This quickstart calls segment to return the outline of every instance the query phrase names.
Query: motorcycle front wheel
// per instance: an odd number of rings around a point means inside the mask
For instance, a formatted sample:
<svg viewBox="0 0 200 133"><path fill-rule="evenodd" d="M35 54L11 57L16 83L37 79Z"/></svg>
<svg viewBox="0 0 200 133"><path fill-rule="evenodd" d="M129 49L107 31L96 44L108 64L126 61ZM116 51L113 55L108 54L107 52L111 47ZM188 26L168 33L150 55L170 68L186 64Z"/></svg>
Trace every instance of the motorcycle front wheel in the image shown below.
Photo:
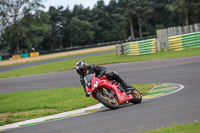
<svg viewBox="0 0 200 133"><path fill-rule="evenodd" d="M119 103L117 98L115 94L116 93L112 93L112 94L108 91L112 91L111 90L104 88L100 89L98 92L97 90L96 96L99 101L100 102L105 106L111 109L115 109L119 108Z"/></svg>
<svg viewBox="0 0 200 133"><path fill-rule="evenodd" d="M142 99L142 94L141 96L140 92L136 89L133 90L132 89L130 94L132 95L133 99L131 102L135 104L141 103Z"/></svg>

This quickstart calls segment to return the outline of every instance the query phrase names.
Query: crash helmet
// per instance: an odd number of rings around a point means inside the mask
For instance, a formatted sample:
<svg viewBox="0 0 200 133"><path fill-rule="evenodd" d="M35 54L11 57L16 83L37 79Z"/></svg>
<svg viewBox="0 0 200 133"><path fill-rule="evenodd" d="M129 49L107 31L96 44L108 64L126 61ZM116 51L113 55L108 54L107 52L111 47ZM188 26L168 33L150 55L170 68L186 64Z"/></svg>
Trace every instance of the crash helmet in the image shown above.
<svg viewBox="0 0 200 133"><path fill-rule="evenodd" d="M77 62L75 66L76 71L79 75L83 75L82 76L86 74L88 65L87 64L84 60L81 60Z"/></svg>

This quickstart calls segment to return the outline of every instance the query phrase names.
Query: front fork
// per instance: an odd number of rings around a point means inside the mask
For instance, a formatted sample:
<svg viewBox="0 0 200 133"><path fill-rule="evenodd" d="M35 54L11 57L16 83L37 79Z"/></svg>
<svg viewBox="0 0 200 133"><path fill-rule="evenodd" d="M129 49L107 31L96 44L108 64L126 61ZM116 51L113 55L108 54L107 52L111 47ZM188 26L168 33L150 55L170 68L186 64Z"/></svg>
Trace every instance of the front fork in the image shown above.
<svg viewBox="0 0 200 133"><path fill-rule="evenodd" d="M111 97L107 90L103 87L102 86L103 93L110 98L111 98Z"/></svg>

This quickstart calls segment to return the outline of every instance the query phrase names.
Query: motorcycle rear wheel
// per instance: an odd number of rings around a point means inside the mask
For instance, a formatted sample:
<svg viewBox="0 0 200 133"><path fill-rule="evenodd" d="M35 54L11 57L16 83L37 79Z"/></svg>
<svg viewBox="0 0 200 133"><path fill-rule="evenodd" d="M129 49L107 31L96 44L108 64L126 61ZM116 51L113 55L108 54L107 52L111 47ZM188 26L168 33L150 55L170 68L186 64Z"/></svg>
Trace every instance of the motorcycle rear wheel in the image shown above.
<svg viewBox="0 0 200 133"><path fill-rule="evenodd" d="M99 101L100 102L105 106L111 109L118 109L119 107L119 103L117 97L113 95L107 91L107 90L107 89L104 88L102 89L98 91L97 90L96 96ZM105 90L109 93L106 94L104 94L103 89ZM109 94L109 97L108 95Z"/></svg>
<svg viewBox="0 0 200 133"><path fill-rule="evenodd" d="M140 92L136 89L133 90L132 89L130 94L132 95L133 99L131 102L135 104L137 104L141 103L142 99L142 94L141 96Z"/></svg>

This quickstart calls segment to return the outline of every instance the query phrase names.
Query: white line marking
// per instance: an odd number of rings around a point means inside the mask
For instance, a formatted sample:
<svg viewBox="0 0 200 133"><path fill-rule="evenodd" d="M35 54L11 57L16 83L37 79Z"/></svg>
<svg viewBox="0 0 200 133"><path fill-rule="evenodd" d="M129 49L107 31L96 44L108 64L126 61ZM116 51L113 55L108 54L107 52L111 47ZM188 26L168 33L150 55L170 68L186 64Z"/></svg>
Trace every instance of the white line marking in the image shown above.
<svg viewBox="0 0 200 133"><path fill-rule="evenodd" d="M166 96L172 94L181 90L184 88L184 85L172 83L165 83L163 84L167 84L176 85L180 87L180 88L176 90L166 94L162 95L156 97L143 100L141 101L146 101L158 98Z"/></svg>

